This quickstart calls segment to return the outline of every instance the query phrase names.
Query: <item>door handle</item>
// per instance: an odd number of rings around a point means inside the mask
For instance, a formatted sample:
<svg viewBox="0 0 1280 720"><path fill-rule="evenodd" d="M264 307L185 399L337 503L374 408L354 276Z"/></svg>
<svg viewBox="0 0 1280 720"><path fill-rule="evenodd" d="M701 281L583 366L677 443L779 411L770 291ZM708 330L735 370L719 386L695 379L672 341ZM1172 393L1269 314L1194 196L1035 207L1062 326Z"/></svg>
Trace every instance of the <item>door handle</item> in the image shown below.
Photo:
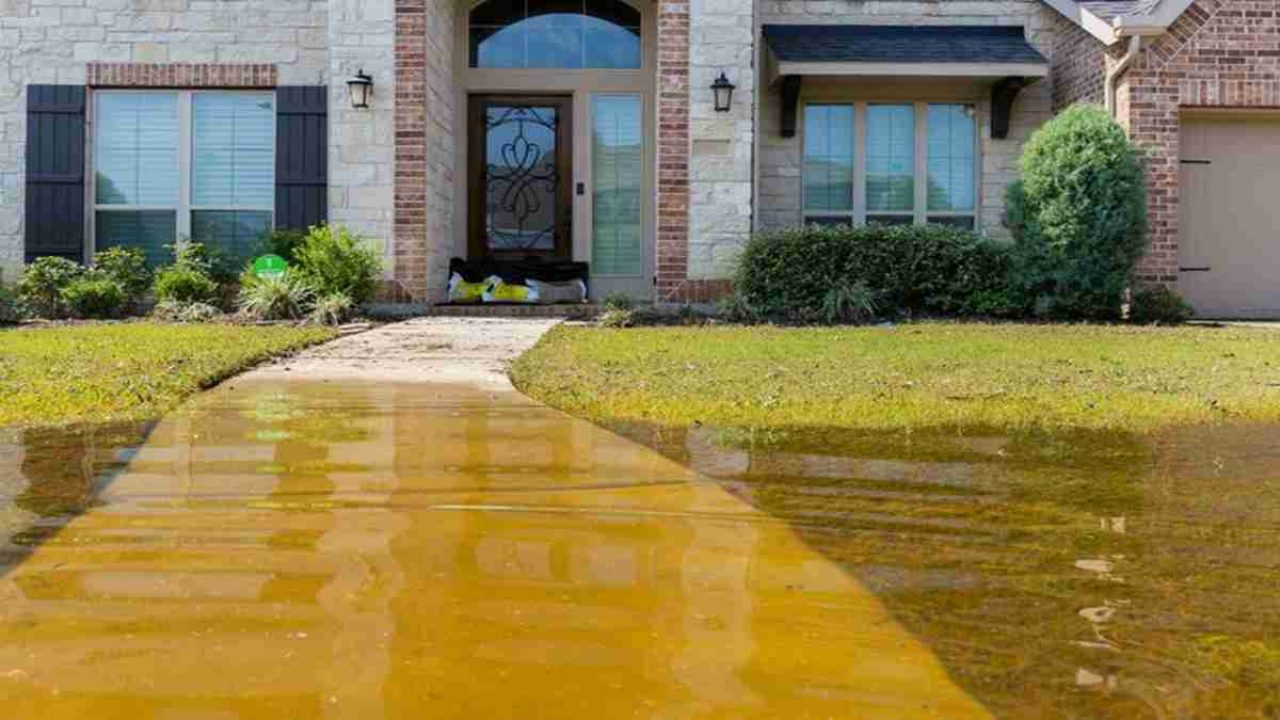
<svg viewBox="0 0 1280 720"><path fill-rule="evenodd" d="M575 194L578 196L585 196L585 183L581 182L577 182L575 185Z"/></svg>

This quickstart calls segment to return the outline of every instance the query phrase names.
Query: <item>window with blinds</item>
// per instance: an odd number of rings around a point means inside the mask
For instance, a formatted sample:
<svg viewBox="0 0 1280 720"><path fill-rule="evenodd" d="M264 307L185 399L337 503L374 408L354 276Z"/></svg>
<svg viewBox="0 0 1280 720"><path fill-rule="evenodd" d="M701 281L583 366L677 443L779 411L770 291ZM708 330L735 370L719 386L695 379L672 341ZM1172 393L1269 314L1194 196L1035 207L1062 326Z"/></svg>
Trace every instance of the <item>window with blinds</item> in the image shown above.
<svg viewBox="0 0 1280 720"><path fill-rule="evenodd" d="M170 246L180 237L202 242L233 262L245 262L258 250L263 235L272 227L275 197L275 110L273 93L209 91L104 91L95 94L94 158L95 166L94 247L126 246L141 249L153 265L170 261Z"/></svg>
<svg viewBox="0 0 1280 720"><path fill-rule="evenodd" d="M972 105L956 103L847 103L810 103L804 109L802 183L803 219L806 224L946 224L972 229L976 226L978 157L976 113Z"/></svg>
<svg viewBox="0 0 1280 720"><path fill-rule="evenodd" d="M592 97L592 222L593 240L592 261L594 273L602 275L638 275L642 274L642 199L643 165L642 104L640 95L597 95Z"/></svg>

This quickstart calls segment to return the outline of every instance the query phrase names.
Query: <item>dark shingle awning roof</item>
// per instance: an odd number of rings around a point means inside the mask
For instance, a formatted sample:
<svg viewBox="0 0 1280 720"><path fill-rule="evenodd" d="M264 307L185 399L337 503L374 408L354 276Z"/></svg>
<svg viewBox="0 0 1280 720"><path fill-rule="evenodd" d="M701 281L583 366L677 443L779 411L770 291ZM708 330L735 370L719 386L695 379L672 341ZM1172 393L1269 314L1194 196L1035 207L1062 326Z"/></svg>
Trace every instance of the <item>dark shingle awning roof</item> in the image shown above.
<svg viewBox="0 0 1280 720"><path fill-rule="evenodd" d="M763 26L764 37L777 62L810 65L815 63L910 64L942 64L1047 66L1047 59L1027 43L1022 27L946 26L805 25L770 25Z"/></svg>

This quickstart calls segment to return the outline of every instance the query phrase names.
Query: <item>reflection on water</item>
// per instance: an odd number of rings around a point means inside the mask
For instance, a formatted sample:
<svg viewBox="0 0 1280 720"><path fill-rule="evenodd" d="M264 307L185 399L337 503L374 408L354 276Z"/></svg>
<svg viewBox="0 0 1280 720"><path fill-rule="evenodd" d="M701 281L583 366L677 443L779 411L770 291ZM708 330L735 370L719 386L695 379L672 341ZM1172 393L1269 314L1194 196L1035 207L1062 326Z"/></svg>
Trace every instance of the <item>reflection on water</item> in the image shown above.
<svg viewBox="0 0 1280 720"><path fill-rule="evenodd" d="M286 717L669 718L987 717L985 709L958 686L926 645L891 618L878 597L798 539L789 526L654 452L510 394L491 395L450 387L297 383L275 386L243 382L214 392L154 428L123 471L106 483L96 460L110 444L14 441L0 470L7 487L42 502L5 500L7 535L27 533L47 498L79 498L57 510L63 522L0 580L0 704L6 718Z"/></svg>
<svg viewBox="0 0 1280 720"><path fill-rule="evenodd" d="M883 601L891 614L934 651L960 685L1002 717L1155 718L1280 717L1280 427L1183 428L1150 438L1084 433L1049 436L882 435L806 430L761 437L740 433L631 426L619 430L722 482L751 504L790 523L808 545L838 564Z"/></svg>
<svg viewBox="0 0 1280 720"><path fill-rule="evenodd" d="M853 717L1272 718L1280 716L1280 430L1270 427L1194 428L1143 439L1113 434L888 436L819 430L767 435L633 426L619 429L662 454L519 398L452 387L245 382L218 390L155 427L16 432L0 438L0 702L6 718L111 717Z"/></svg>
<svg viewBox="0 0 1280 720"><path fill-rule="evenodd" d="M125 423L60 429L39 428L23 429L0 429L0 578L42 541L56 534L64 525L89 508L102 488L126 466L134 451L146 437L151 425Z"/></svg>

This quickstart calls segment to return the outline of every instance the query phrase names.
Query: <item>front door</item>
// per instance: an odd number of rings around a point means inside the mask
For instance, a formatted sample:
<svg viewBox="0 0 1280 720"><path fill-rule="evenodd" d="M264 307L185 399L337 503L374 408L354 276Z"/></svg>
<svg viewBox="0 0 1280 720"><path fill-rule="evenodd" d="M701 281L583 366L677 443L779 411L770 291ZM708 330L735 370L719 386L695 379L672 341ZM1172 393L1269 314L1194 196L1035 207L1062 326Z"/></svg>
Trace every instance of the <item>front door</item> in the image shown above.
<svg viewBox="0 0 1280 720"><path fill-rule="evenodd" d="M568 260L572 258L572 100L567 96L475 95L470 98L469 199L469 251L471 259L522 260Z"/></svg>

